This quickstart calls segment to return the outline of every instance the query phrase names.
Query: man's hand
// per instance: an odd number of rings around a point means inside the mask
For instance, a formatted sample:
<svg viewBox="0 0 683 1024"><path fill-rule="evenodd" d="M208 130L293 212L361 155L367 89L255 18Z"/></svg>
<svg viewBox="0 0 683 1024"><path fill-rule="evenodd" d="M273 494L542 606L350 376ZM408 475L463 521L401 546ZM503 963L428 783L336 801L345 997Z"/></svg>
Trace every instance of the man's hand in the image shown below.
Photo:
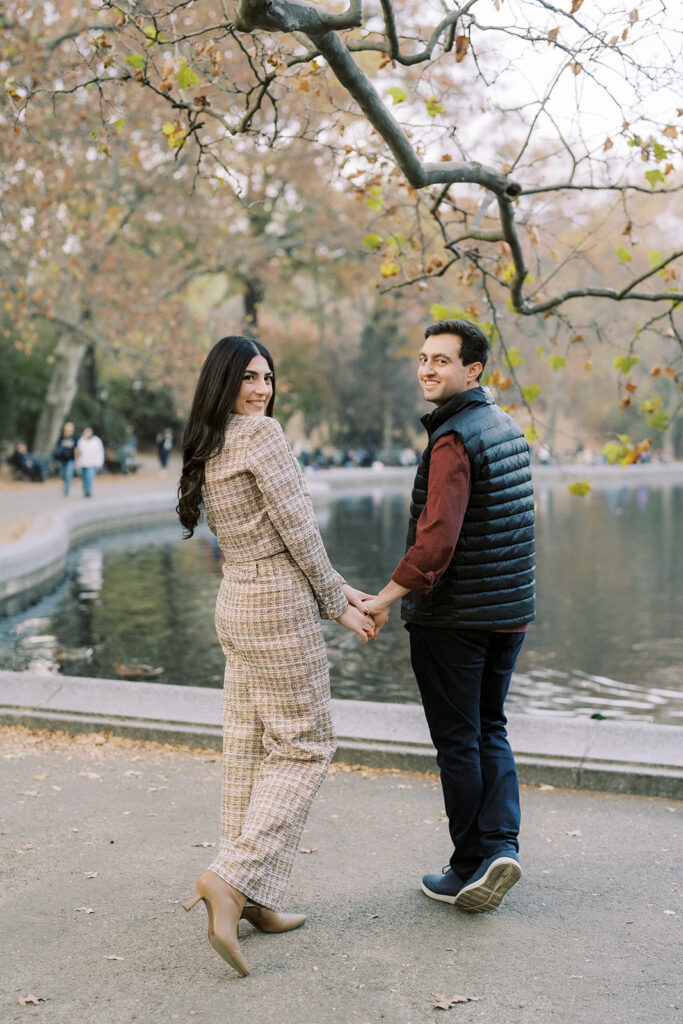
<svg viewBox="0 0 683 1024"><path fill-rule="evenodd" d="M375 640L381 629L389 621L390 613L389 607L383 603L379 597L373 597L364 601L362 606L364 611L373 618L375 626Z"/></svg>

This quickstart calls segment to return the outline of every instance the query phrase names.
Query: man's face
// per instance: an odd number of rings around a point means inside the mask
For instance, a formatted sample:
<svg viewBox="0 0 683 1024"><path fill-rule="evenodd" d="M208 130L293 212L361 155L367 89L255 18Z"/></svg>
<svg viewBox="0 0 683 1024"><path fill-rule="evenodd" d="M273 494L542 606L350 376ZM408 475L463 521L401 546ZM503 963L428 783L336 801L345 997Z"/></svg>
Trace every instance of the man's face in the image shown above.
<svg viewBox="0 0 683 1024"><path fill-rule="evenodd" d="M419 356L418 379L422 387L424 398L438 406L442 405L456 395L478 385L477 379L482 370L481 362L476 362L464 367L460 357L461 337L453 334L442 334L429 337L425 341Z"/></svg>

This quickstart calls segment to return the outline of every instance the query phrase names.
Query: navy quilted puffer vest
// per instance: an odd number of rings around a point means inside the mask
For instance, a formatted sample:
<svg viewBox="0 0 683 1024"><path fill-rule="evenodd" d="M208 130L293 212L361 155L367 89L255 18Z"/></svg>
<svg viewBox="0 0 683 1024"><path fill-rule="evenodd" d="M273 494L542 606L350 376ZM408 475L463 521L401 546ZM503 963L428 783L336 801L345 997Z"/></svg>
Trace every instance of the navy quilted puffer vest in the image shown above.
<svg viewBox="0 0 683 1024"><path fill-rule="evenodd" d="M411 592L402 600L401 617L408 622L437 627L491 630L512 629L532 621L535 616L535 595L534 503L531 476L529 447L518 424L496 405L488 389L477 387L459 394L421 419L429 434L429 442L417 471L412 496L407 546L414 544L418 518L426 503L431 451L439 437L452 433L463 442L471 465L471 496L451 563L430 595Z"/></svg>

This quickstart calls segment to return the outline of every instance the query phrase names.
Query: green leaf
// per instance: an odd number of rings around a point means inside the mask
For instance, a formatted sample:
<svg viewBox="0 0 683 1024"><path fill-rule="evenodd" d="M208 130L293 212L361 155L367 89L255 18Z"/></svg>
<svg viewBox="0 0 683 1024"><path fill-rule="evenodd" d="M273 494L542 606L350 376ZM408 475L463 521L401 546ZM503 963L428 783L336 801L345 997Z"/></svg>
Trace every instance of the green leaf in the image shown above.
<svg viewBox="0 0 683 1024"><path fill-rule="evenodd" d="M112 126L117 133L121 132L126 123L126 117L121 117L111 122Z"/></svg>
<svg viewBox="0 0 683 1024"><path fill-rule="evenodd" d="M645 176L649 183L650 187L654 189L657 183L661 182L665 184L666 180L661 170L658 169L645 172Z"/></svg>
<svg viewBox="0 0 683 1024"><path fill-rule="evenodd" d="M542 358L545 353L544 346L540 344L536 346L536 358L538 359Z"/></svg>
<svg viewBox="0 0 683 1024"><path fill-rule="evenodd" d="M641 412L645 415L651 415L663 407L663 399L658 395L654 395L641 402Z"/></svg>
<svg viewBox="0 0 683 1024"><path fill-rule="evenodd" d="M660 410L647 418L647 424L661 431L666 430L669 424L669 416L664 410Z"/></svg>
<svg viewBox="0 0 683 1024"><path fill-rule="evenodd" d="M145 57L140 54L134 54L126 57L124 62L128 65L137 69L141 69L145 67L146 61Z"/></svg>
<svg viewBox="0 0 683 1024"><path fill-rule="evenodd" d="M554 372L558 372L566 367L567 363L567 359L565 357L557 355L551 355L548 359L548 364Z"/></svg>
<svg viewBox="0 0 683 1024"><path fill-rule="evenodd" d="M617 437L620 442L624 445L627 445L631 444L631 439L629 435L623 434L618 434Z"/></svg>
<svg viewBox="0 0 683 1024"><path fill-rule="evenodd" d="M541 436L533 423L528 426L524 432L526 439L531 443L541 439Z"/></svg>
<svg viewBox="0 0 683 1024"><path fill-rule="evenodd" d="M512 347L508 349L505 359L506 365L512 370L526 362L518 347Z"/></svg>
<svg viewBox="0 0 683 1024"><path fill-rule="evenodd" d="M522 392L524 399L527 403L532 404L536 402L538 396L542 391L542 387L533 384L522 387Z"/></svg>
<svg viewBox="0 0 683 1024"><path fill-rule="evenodd" d="M147 44L148 46L154 43L159 43L163 42L161 34L153 25L145 27L144 33L148 40Z"/></svg>
<svg viewBox="0 0 683 1024"><path fill-rule="evenodd" d="M627 455L628 451L626 445L615 442L609 442L602 448L602 454L606 456L609 464L614 465L619 460Z"/></svg>
<svg viewBox="0 0 683 1024"><path fill-rule="evenodd" d="M590 483L585 480L581 481L576 481L568 485L568 490L570 494L581 497L586 497L592 490Z"/></svg>
<svg viewBox="0 0 683 1024"><path fill-rule="evenodd" d="M445 109L439 100L434 97L431 97L425 101L425 105L428 115L433 118L440 113L445 113Z"/></svg>
<svg viewBox="0 0 683 1024"><path fill-rule="evenodd" d="M175 76L175 79L181 89L185 90L198 84L199 79L195 72L191 68L186 65L182 65L179 69Z"/></svg>
<svg viewBox="0 0 683 1024"><path fill-rule="evenodd" d="M616 370L621 370L622 374L627 374L631 368L639 363L639 356L619 356L614 358L613 367Z"/></svg>
<svg viewBox="0 0 683 1024"><path fill-rule="evenodd" d="M615 250L617 256L621 263L627 263L631 262L632 258L631 254L625 247L621 246L617 246Z"/></svg>
<svg viewBox="0 0 683 1024"><path fill-rule="evenodd" d="M657 266L664 261L664 255L659 251L655 250L647 253L648 262L651 268L653 268Z"/></svg>
<svg viewBox="0 0 683 1024"><path fill-rule="evenodd" d="M400 103L405 101L407 97L405 92L402 88L398 87L393 87L388 90L388 95L392 97L392 102L394 106Z"/></svg>
<svg viewBox="0 0 683 1024"><path fill-rule="evenodd" d="M669 149L663 144L655 141L653 145L653 153L656 160L660 161L665 159L673 153L673 150Z"/></svg>
<svg viewBox="0 0 683 1024"><path fill-rule="evenodd" d="M513 262L509 262L504 269L501 276L504 281L508 283L512 281L515 275L515 266Z"/></svg>
<svg viewBox="0 0 683 1024"><path fill-rule="evenodd" d="M384 204L384 201L381 194L381 190L379 186L374 186L368 190L368 196L366 200L366 205L369 209L378 211L382 209Z"/></svg>
<svg viewBox="0 0 683 1024"><path fill-rule="evenodd" d="M375 233L368 233L363 239L363 243L364 247L374 251L380 248L383 243L382 237Z"/></svg>
<svg viewBox="0 0 683 1024"><path fill-rule="evenodd" d="M464 311L459 307L448 307L437 303L430 306L430 314L435 321L454 319L466 319Z"/></svg>

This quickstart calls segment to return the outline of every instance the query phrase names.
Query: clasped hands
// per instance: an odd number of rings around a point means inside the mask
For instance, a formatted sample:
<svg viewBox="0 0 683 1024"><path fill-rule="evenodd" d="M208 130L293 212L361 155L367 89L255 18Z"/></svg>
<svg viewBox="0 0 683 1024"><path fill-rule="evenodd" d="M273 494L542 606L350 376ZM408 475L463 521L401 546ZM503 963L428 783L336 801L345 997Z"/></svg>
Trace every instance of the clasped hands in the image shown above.
<svg viewBox="0 0 683 1024"><path fill-rule="evenodd" d="M349 603L348 607L344 613L336 619L338 623L358 634L365 644L368 639L375 640L381 629L389 620L389 609L381 607L377 597L363 592L344 583L342 589Z"/></svg>

